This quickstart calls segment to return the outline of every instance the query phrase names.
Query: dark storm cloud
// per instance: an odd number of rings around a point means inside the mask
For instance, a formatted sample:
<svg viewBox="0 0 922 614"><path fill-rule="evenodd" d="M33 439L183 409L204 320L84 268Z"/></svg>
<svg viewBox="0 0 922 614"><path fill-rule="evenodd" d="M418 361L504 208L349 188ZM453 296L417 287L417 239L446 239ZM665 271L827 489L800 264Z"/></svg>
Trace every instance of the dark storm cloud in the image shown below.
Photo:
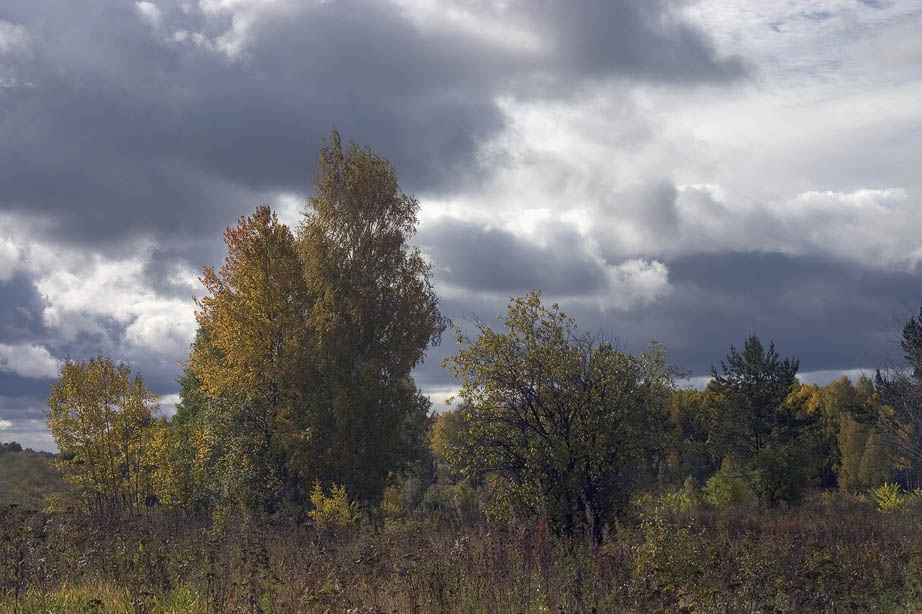
<svg viewBox="0 0 922 614"><path fill-rule="evenodd" d="M748 334L755 333L765 342L773 339L780 354L800 357L802 371L842 369L878 366L894 356L897 324L906 320L922 300L922 272L885 271L823 257L793 256L775 253L725 253L688 256L669 262L671 282L675 290L669 301L658 304L649 317L668 323L671 338L660 340L674 347L673 358L697 374L706 374L710 367L726 355L731 343L740 348Z"/></svg>
<svg viewBox="0 0 922 614"><path fill-rule="evenodd" d="M419 235L416 241L431 254L437 280L457 288L462 288L473 293L483 292L522 293L534 289L541 289L553 295L585 295L600 290L607 281L601 264L590 258L585 252L582 238L575 230L563 229L550 235L545 245L539 245L501 229L484 227L475 223L452 220L443 222Z"/></svg>
<svg viewBox="0 0 922 614"><path fill-rule="evenodd" d="M916 313L922 300L922 272L883 271L828 258L740 252L734 253L689 255L668 262L673 290L666 299L629 311L600 311L597 304L561 297L560 308L575 318L584 330L601 330L616 339L626 351L641 352L655 339L666 346L669 361L697 376L705 376L727 356L731 344L740 349L749 335L755 333L766 345L772 340L781 355L799 357L802 371L872 369L901 358L897 339L903 322ZM471 333L465 318L479 317L494 329L502 326L494 315L506 312L506 297L476 295L442 300L442 309ZM453 385L449 373L437 367L442 357L458 351L454 339L447 335L441 347L430 350L432 358L418 370L417 379L421 386L437 389ZM558 300L553 295L545 294L545 301Z"/></svg>
<svg viewBox="0 0 922 614"><path fill-rule="evenodd" d="M527 29L538 37L538 51L456 28L449 21L420 25L392 4L368 0L266 3L240 21L229 14L204 13L195 3L176 0L155 1L158 11L145 16L138 3L122 0L5 0L0 6L0 19L16 30L16 46L0 50L0 211L18 220L16 241L61 246L88 264L61 263L72 273L90 270L93 252L107 258L142 260L144 284L159 298L184 298L196 290L176 280L176 271L221 263L221 230L240 216L286 192L305 197L310 192L317 148L332 128L387 157L398 170L403 190L424 196L463 192L490 172L480 157L480 145L502 132L506 119L497 99L573 98L586 86L633 80L685 86L697 83L721 83L743 75L740 60L719 58L707 37L675 16L675 3L628 0L589 3L578 11L566 2L518 3L499 10L484 4L469 5L482 18ZM460 236L441 235L435 248L451 283L517 294L534 286L566 294L592 293L604 282L601 268L585 256L574 235L553 235L542 249L500 232L458 227ZM59 325L41 323L46 303L31 279L17 275L0 289L0 343L36 343L58 358L82 359L101 353L129 362L160 395L174 392L178 356L163 357L157 349L133 347L126 339L131 322L101 315L105 310L67 312ZM15 399L17 404L0 406L0 419L27 420L6 412L25 407L32 421L48 392L47 381L0 375L0 395ZM247 21L239 56L218 49L241 21ZM432 357L424 368L439 370Z"/></svg>
<svg viewBox="0 0 922 614"><path fill-rule="evenodd" d="M591 2L577 11L564 2L521 5L515 14L552 42L552 52L536 57L500 48L451 30L423 32L387 3L354 0L302 5L253 21L244 51L236 60L192 42L167 41L179 29L214 37L231 24L162 1L160 27L151 27L131 2L97 0L91 3L13 1L0 10L0 18L25 27L30 40L29 53L14 57L21 86L0 89L0 190L3 208L51 218L56 237L108 246L149 234L161 241L209 233L259 203L261 196L280 191L309 192L319 139L334 126L391 159L399 170L405 190L426 192L457 189L472 179L478 144L504 126L495 97L536 74L568 92L574 80L624 76L682 83L739 77L739 61L719 59L703 34L669 16L669 2Z"/></svg>
<svg viewBox="0 0 922 614"><path fill-rule="evenodd" d="M53 12L36 2L34 13L21 7L4 16L24 25L32 38L33 58L21 72L35 86L0 89L0 105L3 109L0 183L4 208L47 215L56 222L56 234L76 241L116 243L142 234L161 238L210 232L258 203L259 194L281 191L308 192L319 138L335 125L392 158L410 184L422 187L454 172L454 166L472 157L475 140L500 127L499 111L474 80L478 68L465 49L440 50L433 42L425 41L399 16L376 2L358 7L335 2L304 10L296 17L266 24L240 62L191 44L171 44L158 40L132 3L110 2L88 11L79 3L61 3Z"/></svg>
<svg viewBox="0 0 922 614"><path fill-rule="evenodd" d="M590 0L579 4L577 9L572 2L560 0L529 1L521 4L523 12L537 12L540 27L555 44L556 59L562 69L581 75L597 77L624 75L644 80L677 82L687 84L730 81L742 77L747 71L740 58L721 59L705 35L678 18L673 11L679 2L664 0L630 0L618 2L607 0Z"/></svg>
<svg viewBox="0 0 922 614"><path fill-rule="evenodd" d="M15 424L22 421L33 420L44 420L43 409L45 405L45 400L50 391L50 386L49 389L32 391L33 393L12 394L0 393L0 409L3 418L11 421ZM0 441L7 441L5 431L0 430Z"/></svg>
<svg viewBox="0 0 922 614"><path fill-rule="evenodd" d="M45 303L34 283L28 276L22 273L18 273L4 281L0 281L0 343L14 344L26 340L31 340L45 333L42 316Z"/></svg>
<svg viewBox="0 0 922 614"><path fill-rule="evenodd" d="M216 262L222 257L219 249L200 249L205 246L212 247L212 242L189 249L164 250L157 248L152 249L143 264L142 274L149 287L162 297L185 299L195 296L201 296L204 290L200 284L196 283L189 285L186 279L176 276L177 269L181 269L186 262L206 264Z"/></svg>
<svg viewBox="0 0 922 614"><path fill-rule="evenodd" d="M23 377L19 375L3 371L0 371L0 394L21 397L43 400L50 391L50 379L43 378ZM10 417L5 415L0 417L5 418Z"/></svg>

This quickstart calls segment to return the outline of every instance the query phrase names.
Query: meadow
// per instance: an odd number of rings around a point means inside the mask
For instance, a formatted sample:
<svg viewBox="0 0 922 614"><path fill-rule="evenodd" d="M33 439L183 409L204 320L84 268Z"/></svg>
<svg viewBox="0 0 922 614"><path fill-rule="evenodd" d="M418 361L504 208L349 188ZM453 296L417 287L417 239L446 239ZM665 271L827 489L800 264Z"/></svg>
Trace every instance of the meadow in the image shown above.
<svg viewBox="0 0 922 614"><path fill-rule="evenodd" d="M597 544L585 537L552 535L539 520L493 522L482 516L443 510L364 519L345 527L320 529L313 523L293 523L224 507L199 516L154 508L141 516L121 518L5 509L0 520L3 555L0 565L0 611L19 614L124 613L238 613L343 612L360 613L423 612L465 613L588 612L793 612L917 612L922 606L922 513L910 507L887 514L859 497L825 493L795 507L668 505L647 500Z"/></svg>

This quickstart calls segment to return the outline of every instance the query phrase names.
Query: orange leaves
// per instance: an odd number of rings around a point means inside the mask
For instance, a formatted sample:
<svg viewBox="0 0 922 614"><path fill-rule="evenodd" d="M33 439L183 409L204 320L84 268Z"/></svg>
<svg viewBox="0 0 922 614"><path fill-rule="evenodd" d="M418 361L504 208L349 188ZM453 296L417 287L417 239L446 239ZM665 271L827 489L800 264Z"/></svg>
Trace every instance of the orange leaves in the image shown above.
<svg viewBox="0 0 922 614"><path fill-rule="evenodd" d="M207 334L207 342L194 347L189 364L208 394L219 397L256 398L277 404L294 390L297 371L304 353L305 319L308 303L301 265L294 248L294 239L290 231L267 206L261 206L250 217L242 217L235 228L228 228L224 235L229 252L219 273L206 266L201 281L211 294L198 301L197 319Z"/></svg>

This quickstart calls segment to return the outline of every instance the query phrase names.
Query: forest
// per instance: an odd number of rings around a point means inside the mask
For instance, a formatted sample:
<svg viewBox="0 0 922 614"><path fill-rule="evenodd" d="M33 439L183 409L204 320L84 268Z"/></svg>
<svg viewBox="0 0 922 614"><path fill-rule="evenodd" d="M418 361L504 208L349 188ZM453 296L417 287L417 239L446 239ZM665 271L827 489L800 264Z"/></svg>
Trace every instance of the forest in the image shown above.
<svg viewBox="0 0 922 614"><path fill-rule="evenodd" d="M702 390L689 386L688 375L655 340L643 352L629 353L610 332L587 330L537 290L510 300L498 319L453 323L441 314L430 262L412 243L420 204L402 191L389 161L332 133L320 150L314 189L297 229L286 226L264 205L225 231L226 259L219 269L204 267L196 313L198 329L178 381L181 401L174 416L160 415L157 398L131 366L102 355L65 361L47 399L47 423L60 453L40 455L11 442L0 447L0 610L7 612L248 612L913 612L922 608L922 314L902 323L900 347L906 362L819 387L798 381L799 360L754 333L715 358L710 380ZM442 365L459 386L450 411L436 414L411 374L444 335L458 344Z"/></svg>

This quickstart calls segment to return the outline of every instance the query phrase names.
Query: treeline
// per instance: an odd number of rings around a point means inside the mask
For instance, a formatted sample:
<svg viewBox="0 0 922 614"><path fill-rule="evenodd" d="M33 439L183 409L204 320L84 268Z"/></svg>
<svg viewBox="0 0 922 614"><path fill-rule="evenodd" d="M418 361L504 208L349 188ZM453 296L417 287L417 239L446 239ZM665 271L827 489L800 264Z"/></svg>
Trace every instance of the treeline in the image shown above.
<svg viewBox="0 0 922 614"><path fill-rule="evenodd" d="M922 459L922 314L905 325L903 347L910 368L817 387L796 380L799 364L752 336L720 362L705 390L681 389L682 374L657 343L641 354L628 353L604 335L585 332L555 305L544 306L537 291L512 300L498 329L476 320L473 338L456 331L460 349L444 363L460 385L455 411L434 417L410 373L450 324L440 313L429 263L409 243L417 224L418 202L400 191L393 167L383 158L353 144L344 147L335 131L320 152L315 188L300 226L292 232L264 205L224 233L228 254L220 270L206 268L202 280L208 294L196 302L199 327L180 381L180 404L172 420L156 416L157 401L140 376L104 357L66 362L48 400L48 423L61 453L57 460L72 488L71 497L53 502L53 506L77 504L92 510L141 512L155 505L202 511L226 504L297 520L350 523L359 512L376 517L422 508L448 514L487 514L492 518L533 517L560 533L587 533L600 542L643 492L704 499L710 503L796 504L811 487L859 492L896 480L908 490L918 486Z"/></svg>

